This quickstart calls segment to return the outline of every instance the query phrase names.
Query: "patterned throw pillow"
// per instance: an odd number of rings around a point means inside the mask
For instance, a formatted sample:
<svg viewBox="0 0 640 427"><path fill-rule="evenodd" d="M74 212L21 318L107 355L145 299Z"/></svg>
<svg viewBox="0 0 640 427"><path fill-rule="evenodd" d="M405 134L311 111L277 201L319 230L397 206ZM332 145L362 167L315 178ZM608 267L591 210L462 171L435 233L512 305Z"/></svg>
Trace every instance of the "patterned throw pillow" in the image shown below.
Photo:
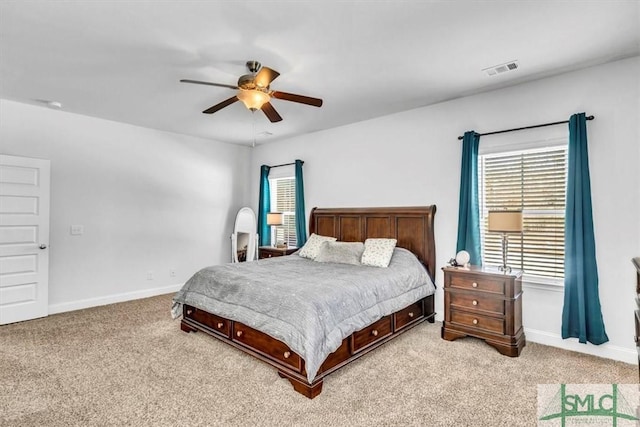
<svg viewBox="0 0 640 427"><path fill-rule="evenodd" d="M364 265L379 267L388 267L394 251L397 241L396 239L370 238L365 240L364 245L365 249L360 262Z"/></svg>
<svg viewBox="0 0 640 427"><path fill-rule="evenodd" d="M313 233L302 248L298 253L299 256L307 258L314 260L317 256L320 250L322 243L326 241L330 241L332 242L338 240L334 237L322 236Z"/></svg>
<svg viewBox="0 0 640 427"><path fill-rule="evenodd" d="M319 252L315 260L317 262L324 262L357 265L361 265L361 257L364 250L364 246L362 242L337 242L326 241L321 244Z"/></svg>

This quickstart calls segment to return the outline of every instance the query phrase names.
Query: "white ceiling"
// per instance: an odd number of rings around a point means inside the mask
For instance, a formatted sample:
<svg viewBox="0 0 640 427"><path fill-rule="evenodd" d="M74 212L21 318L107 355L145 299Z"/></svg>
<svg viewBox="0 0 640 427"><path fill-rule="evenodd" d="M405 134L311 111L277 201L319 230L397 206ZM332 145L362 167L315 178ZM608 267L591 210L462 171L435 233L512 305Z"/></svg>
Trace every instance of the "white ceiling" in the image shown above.
<svg viewBox="0 0 640 427"><path fill-rule="evenodd" d="M157 129L240 144L262 143L377 117L597 64L640 54L640 1L595 1L261 1L28 1L0 0L0 98L42 105L41 99L61 102L65 111ZM255 60L282 73L270 88L324 99L321 109L275 99L271 102L285 120L271 124L260 111L253 114L238 102L210 116L200 112L235 94L231 89L178 83L180 79L195 79L235 85L248 60ZM489 78L481 69L518 59L518 70Z"/></svg>

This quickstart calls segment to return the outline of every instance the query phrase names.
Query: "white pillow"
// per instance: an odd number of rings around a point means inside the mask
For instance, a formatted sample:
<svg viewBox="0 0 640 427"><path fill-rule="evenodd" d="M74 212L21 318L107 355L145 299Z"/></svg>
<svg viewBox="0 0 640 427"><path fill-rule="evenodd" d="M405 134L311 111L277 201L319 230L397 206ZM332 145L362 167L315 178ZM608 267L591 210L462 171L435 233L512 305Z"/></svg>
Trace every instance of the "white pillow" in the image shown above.
<svg viewBox="0 0 640 427"><path fill-rule="evenodd" d="M307 258L314 260L317 256L320 250L321 246L323 242L328 241L332 242L338 239L334 237L322 236L312 233L311 235L300 251L298 253L299 256Z"/></svg>
<svg viewBox="0 0 640 427"><path fill-rule="evenodd" d="M362 265L374 266L377 267L388 267L394 251L397 241L396 239L370 238L365 240L364 246L365 248L361 260Z"/></svg>

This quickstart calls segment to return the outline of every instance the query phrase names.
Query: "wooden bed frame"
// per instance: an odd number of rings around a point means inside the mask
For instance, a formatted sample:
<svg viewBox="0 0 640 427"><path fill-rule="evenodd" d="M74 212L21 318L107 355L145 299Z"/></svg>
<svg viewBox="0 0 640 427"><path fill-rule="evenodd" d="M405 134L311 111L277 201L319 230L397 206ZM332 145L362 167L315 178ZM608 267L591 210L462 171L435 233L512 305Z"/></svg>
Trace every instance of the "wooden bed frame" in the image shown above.
<svg viewBox="0 0 640 427"><path fill-rule="evenodd" d="M334 353L330 354L321 366L313 382L309 383L306 377L305 361L284 343L245 325L185 304L183 308L182 330L186 332L202 331L235 347L275 367L281 377L289 380L296 391L312 399L321 393L324 377L424 321L434 322L434 295L430 295L397 312L385 317L344 339L341 345ZM435 284L435 270L434 216L437 208L433 205L420 207L405 207L312 209L309 222L310 233L335 237L340 241L363 241L369 238L396 238L398 247L406 248L415 254L425 266Z"/></svg>

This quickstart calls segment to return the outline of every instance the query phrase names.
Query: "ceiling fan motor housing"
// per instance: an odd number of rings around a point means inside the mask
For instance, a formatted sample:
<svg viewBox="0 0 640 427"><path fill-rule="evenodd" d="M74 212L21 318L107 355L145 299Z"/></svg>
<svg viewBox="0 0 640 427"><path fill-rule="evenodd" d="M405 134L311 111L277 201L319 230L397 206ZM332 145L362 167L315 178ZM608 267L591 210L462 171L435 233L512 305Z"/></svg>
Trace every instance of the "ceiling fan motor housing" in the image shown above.
<svg viewBox="0 0 640 427"><path fill-rule="evenodd" d="M242 76L238 79L238 81L237 86L242 89L249 90L257 89L257 85L255 83L255 75L253 74L247 74Z"/></svg>

